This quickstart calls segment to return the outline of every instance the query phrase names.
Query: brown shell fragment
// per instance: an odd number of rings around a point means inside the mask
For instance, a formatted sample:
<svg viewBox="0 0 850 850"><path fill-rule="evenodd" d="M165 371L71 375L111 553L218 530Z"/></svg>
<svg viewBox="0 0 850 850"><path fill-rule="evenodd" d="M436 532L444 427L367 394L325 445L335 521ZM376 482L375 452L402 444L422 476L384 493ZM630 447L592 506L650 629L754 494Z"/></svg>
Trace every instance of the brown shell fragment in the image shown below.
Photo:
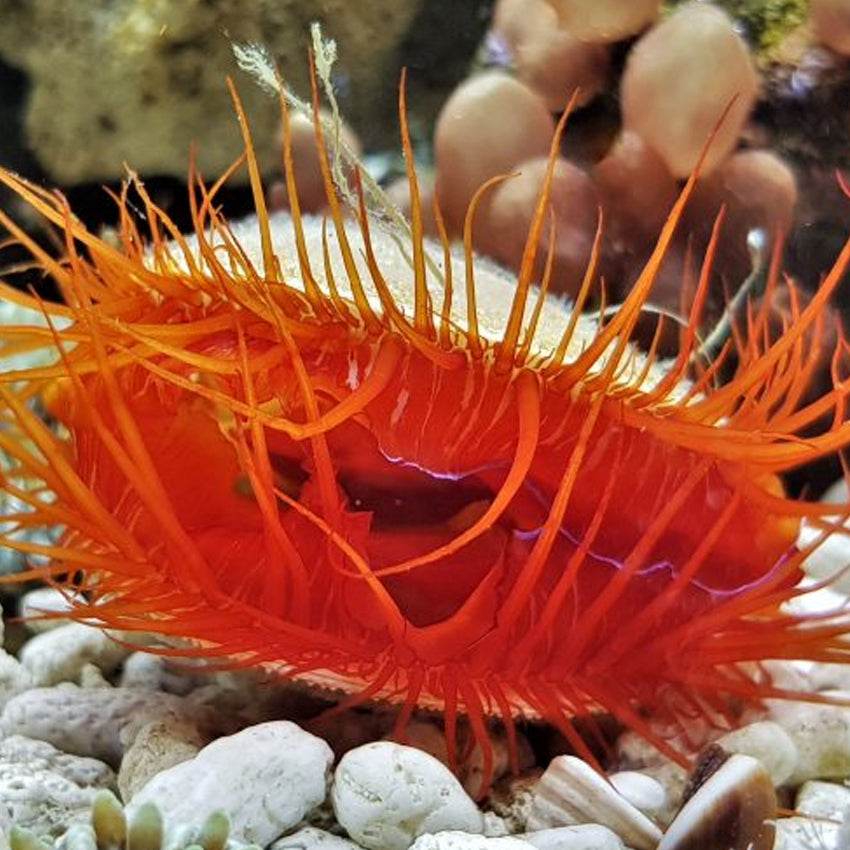
<svg viewBox="0 0 850 850"><path fill-rule="evenodd" d="M776 796L771 779L761 762L749 756L734 754L723 761L699 786L687 800L662 838L657 850L703 850L716 847L726 850L772 850L775 839ZM698 766L697 775L702 772Z"/></svg>

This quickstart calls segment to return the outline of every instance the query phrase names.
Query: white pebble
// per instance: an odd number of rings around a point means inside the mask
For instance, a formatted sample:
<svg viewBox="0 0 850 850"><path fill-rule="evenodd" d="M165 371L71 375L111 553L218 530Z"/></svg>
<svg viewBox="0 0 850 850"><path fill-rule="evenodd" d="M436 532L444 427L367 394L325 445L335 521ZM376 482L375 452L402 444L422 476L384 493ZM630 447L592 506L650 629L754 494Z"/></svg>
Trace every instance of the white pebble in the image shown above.
<svg viewBox="0 0 850 850"><path fill-rule="evenodd" d="M503 837L512 834L507 819L492 811L487 811L483 813L484 823L483 834L488 837Z"/></svg>
<svg viewBox="0 0 850 850"><path fill-rule="evenodd" d="M151 690L157 690L161 689L165 659L163 657L141 651L133 651L125 660L121 673L120 686L130 688L143 688Z"/></svg>
<svg viewBox="0 0 850 850"><path fill-rule="evenodd" d="M843 778L850 774L850 708L838 705L823 705L781 701L775 700L770 703L771 717L784 728L796 746L798 757L794 772L789 778L789 784L796 785L813 778ZM845 692L843 698L849 697Z"/></svg>
<svg viewBox="0 0 850 850"><path fill-rule="evenodd" d="M68 780L50 771L24 764L6 765L0 763L0 794L5 816L9 822L41 834L60 832L72 824L85 822L89 815L89 809L96 789L81 788Z"/></svg>
<svg viewBox="0 0 850 850"><path fill-rule="evenodd" d="M268 850L359 850L359 846L352 841L315 827L304 827L296 832L276 840Z"/></svg>
<svg viewBox="0 0 850 850"><path fill-rule="evenodd" d="M114 787L114 774L104 763L93 760L65 754L48 744L17 736L13 736L0 741L0 823L12 823L40 834L58 833L74 823L82 823L88 821L91 802L98 787Z"/></svg>
<svg viewBox="0 0 850 850"><path fill-rule="evenodd" d="M209 684L210 676L203 673L195 674L180 664L187 659L182 659L176 664L166 657L141 650L137 650L130 653L122 665L120 680L120 687L137 688L145 688L151 690L160 690L185 697L202 682Z"/></svg>
<svg viewBox="0 0 850 850"><path fill-rule="evenodd" d="M92 663L87 663L83 665L76 682L83 688L103 688L110 689L114 686L106 677L101 668Z"/></svg>
<svg viewBox="0 0 850 850"><path fill-rule="evenodd" d="M63 624L64 620L52 616L46 619L40 619L44 614L56 615L68 614L73 608L73 602L75 598L82 599L74 594L51 587L39 587L25 593L21 598L19 605L20 616L26 620L25 624L28 630L33 633L39 633L53 629Z"/></svg>
<svg viewBox="0 0 850 850"><path fill-rule="evenodd" d="M611 830L605 826L593 824L560 827L526 833L519 836L538 850L623 850L624 845L621 839Z"/></svg>
<svg viewBox="0 0 850 850"><path fill-rule="evenodd" d="M769 679L774 689L806 693L824 689L816 685L812 675L818 665L810 661L769 659L759 663L759 666ZM837 667L842 665L832 665Z"/></svg>
<svg viewBox="0 0 850 850"><path fill-rule="evenodd" d="M480 834L485 826L482 814L447 767L431 755L414 748L387 741L364 745L348 752L341 760L335 772L331 798L338 821L358 843L373 850L405 850L418 836L450 829Z"/></svg>
<svg viewBox="0 0 850 850"><path fill-rule="evenodd" d="M813 663L808 672L807 677L810 684L810 691L850 690L850 665L834 663Z"/></svg>
<svg viewBox="0 0 850 850"><path fill-rule="evenodd" d="M32 687L32 679L30 673L22 666L17 658L0 649L0 712L12 698Z"/></svg>
<svg viewBox="0 0 850 850"><path fill-rule="evenodd" d="M410 846L410 850L533 850L533 845L523 840L513 837L497 837L489 838L482 835L453 830L448 830L432 834L425 834L421 836Z"/></svg>
<svg viewBox="0 0 850 850"><path fill-rule="evenodd" d="M845 813L850 812L850 788L836 783L812 780L804 783L798 790L794 808L799 814L839 821L844 817Z"/></svg>
<svg viewBox="0 0 850 850"><path fill-rule="evenodd" d="M839 836L843 827L836 823L826 822L807 817L792 817L788 818L778 818L776 822L776 837L773 850L844 850L847 846L846 840L841 843Z"/></svg>
<svg viewBox="0 0 850 850"><path fill-rule="evenodd" d="M64 752L49 743L15 735L0 740L0 760L5 764L23 764L55 773L81 787L112 788L115 784L115 776L110 767L101 761L91 758L74 755Z"/></svg>
<svg viewBox="0 0 850 850"><path fill-rule="evenodd" d="M68 683L50 688L33 688L12 698L6 705L0 718L0 734L12 735L17 734L48 742L66 752L97 758L114 765L120 761L124 748L121 737L122 730L130 724L148 721L170 714L183 715L183 704L180 698L166 694L124 689L83 689Z"/></svg>
<svg viewBox="0 0 850 850"><path fill-rule="evenodd" d="M50 686L61 682L78 681L85 664L93 664L105 672L113 671L129 654L129 650L117 643L103 631L80 623L66 623L36 635L24 644L19 655L21 663L30 673L36 686Z"/></svg>
<svg viewBox="0 0 850 850"><path fill-rule="evenodd" d="M774 785L779 786L787 782L796 768L798 757L796 745L788 733L777 723L770 721L759 721L745 726L721 736L716 742L727 752L748 755L759 760L768 772Z"/></svg>
<svg viewBox="0 0 850 850"><path fill-rule="evenodd" d="M668 807L667 792L657 779L637 771L622 771L609 775L608 779L617 792L639 810L649 817L654 819Z"/></svg>
<svg viewBox="0 0 850 850"><path fill-rule="evenodd" d="M192 759L176 765L156 775L134 797L126 809L129 820L144 802L155 802L162 812L168 829L174 825L194 823L199 826L215 810L225 810L231 821L230 835L233 840L266 846L296 825L325 799L328 773L334 756L327 744L289 721L273 721L249 727L233 735L218 739L204 748Z"/></svg>

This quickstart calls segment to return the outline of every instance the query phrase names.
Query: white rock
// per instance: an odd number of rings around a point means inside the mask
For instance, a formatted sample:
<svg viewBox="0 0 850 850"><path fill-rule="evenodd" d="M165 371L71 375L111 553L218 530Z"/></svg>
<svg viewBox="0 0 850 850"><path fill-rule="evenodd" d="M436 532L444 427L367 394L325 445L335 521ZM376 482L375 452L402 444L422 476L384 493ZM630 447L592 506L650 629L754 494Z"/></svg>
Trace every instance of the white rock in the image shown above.
<svg viewBox="0 0 850 850"><path fill-rule="evenodd" d="M61 751L49 743L16 735L0 740L0 761L6 765L22 764L52 772L81 787L108 788L115 787L115 775L111 768L101 761L91 758L74 755Z"/></svg>
<svg viewBox="0 0 850 850"><path fill-rule="evenodd" d="M25 593L21 598L19 606L20 617L36 619L26 619L25 625L31 633L39 633L50 630L62 625L65 621L51 617L47 619L38 619L45 614L56 615L66 614L72 610L75 595L69 591L64 592L52 587L39 587Z"/></svg>
<svg viewBox="0 0 850 850"><path fill-rule="evenodd" d="M49 688L33 688L12 698L6 705L0 718L0 733L8 735L18 734L48 742L66 752L97 758L114 765L120 761L124 748L121 737L122 730L131 724L137 724L170 714L184 716L184 707L180 698L166 694L127 689L83 689L71 684L65 684Z"/></svg>
<svg viewBox="0 0 850 850"><path fill-rule="evenodd" d="M145 688L151 690L159 690L182 696L188 695L202 683L209 684L209 675L202 672L195 673L163 656L141 650L137 650L130 653L122 665L120 681L120 687L137 688ZM182 658L180 662L187 660Z"/></svg>
<svg viewBox="0 0 850 850"><path fill-rule="evenodd" d="M850 774L850 707L834 705L821 705L774 700L769 702L772 719L785 729L796 747L798 755L796 766L787 783L797 786L808 779L821 778L843 778ZM844 698L850 697L846 692Z"/></svg>
<svg viewBox="0 0 850 850"><path fill-rule="evenodd" d="M112 689L113 685L107 678L101 668L92 663L87 662L82 667L76 679L82 689L97 688Z"/></svg>
<svg viewBox="0 0 850 850"><path fill-rule="evenodd" d="M30 674L20 663L18 659L0 649L0 712L11 699L32 687L32 679Z"/></svg>
<svg viewBox="0 0 850 850"><path fill-rule="evenodd" d="M218 739L204 748L193 758L161 772L147 783L133 798L126 810L129 819L144 802L156 802L163 814L166 824L193 823L199 825L216 810L224 810L231 819L231 836L234 840L266 846L299 823L305 815L324 801L333 754L325 742L287 721L273 721L252 726L233 735Z"/></svg>
<svg viewBox="0 0 850 850"><path fill-rule="evenodd" d="M842 841L840 837L844 828L839 824L821 821L808 817L792 817L788 818L778 818L776 822L776 838L773 850L846 850L848 834L844 832Z"/></svg>
<svg viewBox="0 0 850 850"><path fill-rule="evenodd" d="M521 839L509 836L488 838L483 835L454 830L447 830L432 834L425 834L416 839L409 850L533 850L533 845Z"/></svg>
<svg viewBox="0 0 850 850"><path fill-rule="evenodd" d="M91 662L105 672L115 669L129 653L126 648L118 644L101 630L78 623L67 623L35 635L25 643L19 655L22 664L30 673L36 686L49 686L66 681L77 681L84 666Z"/></svg>
<svg viewBox="0 0 850 850"><path fill-rule="evenodd" d="M0 741L0 824L15 824L39 834L53 834L63 831L71 824L87 822L92 799L98 787L114 787L115 774L103 763L62 753L44 742L14 736Z"/></svg>
<svg viewBox="0 0 850 850"><path fill-rule="evenodd" d="M668 800L666 791L659 781L651 776L635 771L622 771L609 775L608 779L617 792L639 810L649 817L654 819L668 807Z"/></svg>
<svg viewBox="0 0 850 850"><path fill-rule="evenodd" d="M813 663L810 668L807 677L810 683L809 690L814 691L843 690L850 691L850 665L834 663Z"/></svg>
<svg viewBox="0 0 850 850"><path fill-rule="evenodd" d="M470 833L482 833L484 826L483 815L446 766L430 755L414 748L387 741L364 745L348 752L341 760L335 772L331 798L339 822L357 843L374 850L405 850L418 836L448 830L458 830Z"/></svg>
<svg viewBox="0 0 850 850"><path fill-rule="evenodd" d="M768 677L773 687L782 690L805 693L820 689L814 683L812 675L817 665L813 662L798 660L773 660L769 659L759 663L759 667Z"/></svg>
<svg viewBox="0 0 850 850"><path fill-rule="evenodd" d="M748 755L758 759L769 773L774 786L779 786L787 782L796 768L798 757L797 748L790 736L779 724L771 721L759 721L725 734L718 739L717 743L727 752Z"/></svg>
<svg viewBox="0 0 850 850"><path fill-rule="evenodd" d="M847 786L829 782L811 780L804 783L798 790L794 808L799 814L839 821L850 811L850 790Z"/></svg>
<svg viewBox="0 0 850 850"><path fill-rule="evenodd" d="M120 678L120 686L126 688L143 688L151 690L160 690L163 678L165 658L142 651L134 651L125 659Z"/></svg>
<svg viewBox="0 0 850 850"><path fill-rule="evenodd" d="M624 846L622 841L616 834L606 827L601 825L588 824L584 825L560 827L526 833L520 836L525 841L532 845L538 850L623 850Z"/></svg>
<svg viewBox="0 0 850 850"><path fill-rule="evenodd" d="M359 850L359 845L345 838L315 827L305 827L292 834L278 839L271 846L268 850Z"/></svg>
<svg viewBox="0 0 850 850"><path fill-rule="evenodd" d="M689 775L686 769L659 751L642 736L630 730L622 733L617 739L615 746L616 757L618 762L658 781L664 790L668 803L665 809L653 816L660 825L667 825L675 815L684 790L688 783Z"/></svg>
<svg viewBox="0 0 850 850"><path fill-rule="evenodd" d="M88 819L91 802L96 792L94 788L82 788L53 772L25 764L6 765L0 762L0 806L6 821L31 830L39 834L58 833L74 823L83 823Z"/></svg>
<svg viewBox="0 0 850 850"><path fill-rule="evenodd" d="M492 811L485 811L483 814L484 821L483 834L487 837L503 837L513 834L506 819Z"/></svg>

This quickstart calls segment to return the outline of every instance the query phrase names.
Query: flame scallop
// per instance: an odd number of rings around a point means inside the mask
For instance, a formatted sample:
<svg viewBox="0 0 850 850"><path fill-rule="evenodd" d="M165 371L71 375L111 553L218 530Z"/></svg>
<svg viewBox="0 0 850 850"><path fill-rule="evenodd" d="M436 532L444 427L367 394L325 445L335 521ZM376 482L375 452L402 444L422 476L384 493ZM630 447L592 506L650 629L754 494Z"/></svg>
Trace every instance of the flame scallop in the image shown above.
<svg viewBox="0 0 850 850"><path fill-rule="evenodd" d="M399 729L418 705L441 710L453 758L459 718L465 716L489 766L488 717L543 716L589 756L571 721L577 715L605 710L681 759L646 718L681 725L695 714L730 719L733 701L803 695L776 690L757 665L768 658L844 661L849 613L799 614L784 604L807 591L798 585L805 557L840 527L828 507L786 498L779 477L784 471L848 446L843 338L835 351L832 388L816 401L801 402L817 361L823 308L848 265L849 244L805 308L793 297L792 318L775 339L768 332L769 308L752 309L713 363L700 360L698 329L719 221L676 358L666 360L629 342L694 185L692 176L659 234L654 252L619 310L582 313L596 280L599 234L575 304L547 295L551 256L540 288L533 286L560 130L517 276L474 257L469 246L477 194L467 215L465 249L450 246L436 208L441 241L426 241L401 89L402 132L412 203L410 227L376 218L367 208L359 172L352 175L353 199L335 186L321 124L315 129L329 208L325 219L300 212L288 130L283 155L292 213L267 213L248 126L233 92L247 147L243 159L255 194L256 216L230 225L215 202L226 175L210 187L189 174L194 233L183 235L134 178L119 197L120 241L105 241L79 223L64 198L2 170L0 180L59 229L66 247L64 259L51 258L4 212L0 221L60 288L64 303L48 303L3 285L3 298L41 312L48 320L3 327L1 355L46 349L55 352L50 365L4 371L0 380L0 447L7 457L1 488L25 507L4 519L2 543L42 559L20 575L74 588L75 617L111 628L161 634L163 654L203 657L233 667L258 666L347 691L346 706L373 698L399 702ZM822 534L802 549L795 544L802 519L821 524ZM60 527L54 545L28 541L21 530ZM131 189L142 199L145 233L132 213ZM814 436L798 435L826 416L829 424ZM767 292L778 287L778 262L774 262ZM48 410L53 425L36 413L36 399Z"/></svg>

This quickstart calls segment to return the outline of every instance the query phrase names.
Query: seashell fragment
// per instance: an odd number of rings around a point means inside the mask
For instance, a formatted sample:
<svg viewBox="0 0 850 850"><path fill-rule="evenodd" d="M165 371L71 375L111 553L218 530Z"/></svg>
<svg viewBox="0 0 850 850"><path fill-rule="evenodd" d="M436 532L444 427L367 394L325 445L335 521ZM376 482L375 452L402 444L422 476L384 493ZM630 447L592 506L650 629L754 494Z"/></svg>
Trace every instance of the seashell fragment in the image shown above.
<svg viewBox="0 0 850 850"><path fill-rule="evenodd" d="M587 824L600 824L606 826L618 835L624 843L635 850L654 850L661 838L661 831L655 824L622 796L588 764L573 756L557 756L550 764L536 787L528 816L527 829L533 831L559 826Z"/></svg>
<svg viewBox="0 0 850 850"><path fill-rule="evenodd" d="M776 797L770 776L760 761L749 756L734 754L727 758L703 781L682 807L658 846L658 850L702 850L706 848L721 847L725 850L773 850L775 835ZM710 750L711 765L726 754L720 747Z"/></svg>

